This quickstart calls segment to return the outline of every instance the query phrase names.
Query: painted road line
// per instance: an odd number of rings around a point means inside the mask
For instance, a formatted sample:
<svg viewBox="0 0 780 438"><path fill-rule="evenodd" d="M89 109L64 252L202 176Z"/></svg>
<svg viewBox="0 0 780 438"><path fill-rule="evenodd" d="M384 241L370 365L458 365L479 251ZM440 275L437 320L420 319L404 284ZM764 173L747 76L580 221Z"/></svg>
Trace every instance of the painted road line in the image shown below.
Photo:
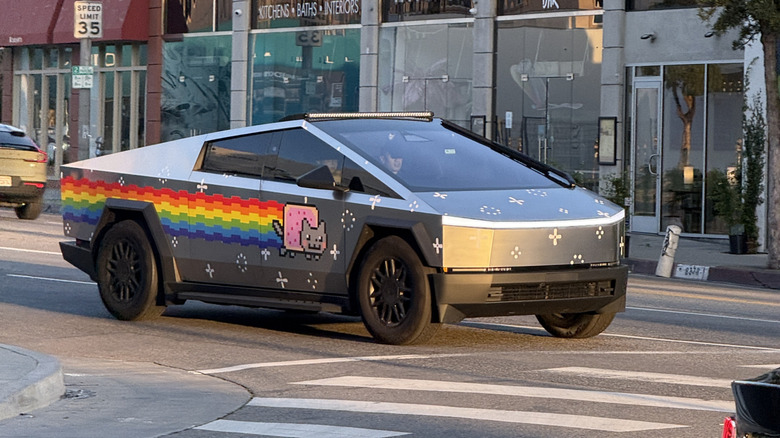
<svg viewBox="0 0 780 438"><path fill-rule="evenodd" d="M671 288L654 288L647 286L639 287L635 285L632 289L633 293L652 295L680 298L687 298L708 301L734 303L776 307L780 307L780 303L772 301L721 296L715 296L703 293L676 291Z"/></svg>
<svg viewBox="0 0 780 438"><path fill-rule="evenodd" d="M288 361L256 363L239 365L229 367L199 370L193 372L203 374L215 374L239 371L250 369L259 368L314 365L352 362L375 361L412 360L428 359L450 357L470 356L467 354L439 354L437 355L400 355L378 356L350 357L338 357L314 359L309 359Z"/></svg>
<svg viewBox="0 0 780 438"><path fill-rule="evenodd" d="M598 337L610 337L661 342L714 347L721 347L739 349L752 350L775 353L780 352L780 349L774 348L733 344L716 343L700 341L695 341L666 338L658 338L643 336L617 334L603 332ZM493 323L463 321L459 325L483 329L506 330L516 330L520 329L546 333L546 331L538 327L515 324Z"/></svg>
<svg viewBox="0 0 780 438"><path fill-rule="evenodd" d="M52 278L35 276L24 275L18 274L7 274L8 277L39 280L46 281L50 281L67 283L71 283L89 285L94 285L97 283L90 281L81 281L61 279Z"/></svg>
<svg viewBox="0 0 780 438"><path fill-rule="evenodd" d="M579 377L590 377L609 379L614 379L660 383L679 385L708 387L719 388L731 388L731 380L702 377L697 376L656 373L632 371L610 370L581 367L562 367L540 370L547 372L573 374Z"/></svg>
<svg viewBox="0 0 780 438"><path fill-rule="evenodd" d="M698 316L745 321L780 324L780 320L759 319L755 318L731 316L696 312L690 312L660 309L637 307L626 307L627 310L634 310L651 312L677 314L688 316Z"/></svg>
<svg viewBox="0 0 780 438"><path fill-rule="evenodd" d="M775 369L780 368L780 364L759 364L755 365L740 365L740 367L747 368L765 369L768 371L774 370Z"/></svg>
<svg viewBox="0 0 780 438"><path fill-rule="evenodd" d="M682 425L566 414L469 408L433 405L381 402L373 402L327 399L260 398L255 398L249 401L248 406L286 409L308 409L360 413L438 417L521 424L527 424L615 432L632 432L689 427Z"/></svg>
<svg viewBox="0 0 780 438"><path fill-rule="evenodd" d="M376 377L344 376L340 377L297 382L293 384L306 385L331 386L396 390L480 394L579 401L593 403L605 403L666 408L723 412L733 412L733 402L707 400L691 398L658 396L654 395L568 389L545 387L501 385L463 382L385 378Z"/></svg>
<svg viewBox="0 0 780 438"><path fill-rule="evenodd" d="M275 437L298 438L381 438L409 435L410 433L359 428L309 424L277 423L269 423L226 420L217 420L205 425L196 427L193 429L217 432L237 433Z"/></svg>
<svg viewBox="0 0 780 438"><path fill-rule="evenodd" d="M0 247L0 250L2 250L20 252L26 252L30 253L39 254L53 255L62 256L62 253L58 251L47 251L37 250L25 249L6 247Z"/></svg>

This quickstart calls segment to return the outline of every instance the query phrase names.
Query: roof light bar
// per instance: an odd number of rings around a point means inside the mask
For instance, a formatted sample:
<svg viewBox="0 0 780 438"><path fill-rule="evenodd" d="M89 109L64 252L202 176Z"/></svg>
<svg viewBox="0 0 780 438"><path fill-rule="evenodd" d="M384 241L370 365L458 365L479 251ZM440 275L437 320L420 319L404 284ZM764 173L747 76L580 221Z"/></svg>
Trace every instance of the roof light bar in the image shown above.
<svg viewBox="0 0 780 438"><path fill-rule="evenodd" d="M431 121L435 115L430 111L422 111L420 112L367 112L345 113L307 113L303 116L308 120L321 119L369 119L394 118L421 119Z"/></svg>

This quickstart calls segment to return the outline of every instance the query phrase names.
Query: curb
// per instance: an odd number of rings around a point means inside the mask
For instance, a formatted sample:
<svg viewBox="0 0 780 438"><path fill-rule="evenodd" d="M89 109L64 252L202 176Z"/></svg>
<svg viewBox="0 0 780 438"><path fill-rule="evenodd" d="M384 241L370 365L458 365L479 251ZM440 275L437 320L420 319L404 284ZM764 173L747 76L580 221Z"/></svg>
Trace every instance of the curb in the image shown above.
<svg viewBox="0 0 780 438"><path fill-rule="evenodd" d="M11 379L0 387L0 420L10 418L48 405L60 399L65 393L64 379L60 363L57 359L51 356L17 347L0 344L0 356L7 356L16 355L33 364L33 369L17 379Z"/></svg>
<svg viewBox="0 0 780 438"><path fill-rule="evenodd" d="M775 289L780 289L780 271L764 270L746 267L706 266L701 266L708 269L708 274L705 278L699 280L734 284L751 287ZM631 274L651 275L654 276L656 271L657 262L648 260L634 259L629 258L625 260ZM672 277L677 278L685 278L676 276L675 274L679 265L691 266L678 263L674 263L672 271Z"/></svg>

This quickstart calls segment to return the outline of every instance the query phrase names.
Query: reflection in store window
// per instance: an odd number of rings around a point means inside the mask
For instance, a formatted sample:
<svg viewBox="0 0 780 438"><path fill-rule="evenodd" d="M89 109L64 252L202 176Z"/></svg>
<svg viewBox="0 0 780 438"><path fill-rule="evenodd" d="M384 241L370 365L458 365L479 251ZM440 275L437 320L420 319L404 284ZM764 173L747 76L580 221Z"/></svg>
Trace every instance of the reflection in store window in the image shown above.
<svg viewBox="0 0 780 438"><path fill-rule="evenodd" d="M704 79L705 65L674 65L664 67L663 140L663 164L661 169L662 187L662 211L661 230L670 225L678 225L687 233L702 233L701 222L704 146Z"/></svg>
<svg viewBox="0 0 780 438"><path fill-rule="evenodd" d="M379 61L379 87L378 106L380 111L433 111L436 116L448 119L469 128L472 102L473 32L471 24L442 24L396 27L385 27L380 30Z"/></svg>
<svg viewBox="0 0 780 438"><path fill-rule="evenodd" d="M251 125L277 121L288 115L309 112L350 112L358 110L359 83L360 29L349 29L315 30L262 34L254 34L254 52L251 76Z"/></svg>
<svg viewBox="0 0 780 438"><path fill-rule="evenodd" d="M382 0L382 22L396 22L401 21L438 19L471 17L470 10L473 6L472 0Z"/></svg>
<svg viewBox="0 0 780 438"><path fill-rule="evenodd" d="M496 88L503 91L496 96L498 123L495 138L500 142L573 174L580 184L595 190L598 183L598 160L595 147L598 136L598 120L600 113L600 93L602 42L602 28L592 15L543 19L509 21L499 23L496 70Z"/></svg>
<svg viewBox="0 0 780 438"><path fill-rule="evenodd" d="M232 0L169 0L165 3L165 34L176 34L202 32L227 31L232 30Z"/></svg>
<svg viewBox="0 0 780 438"><path fill-rule="evenodd" d="M163 51L164 64L162 82L161 117L162 121L161 140L166 141L220 130L229 129L231 36L216 36L185 38L180 42L169 42L164 44Z"/></svg>

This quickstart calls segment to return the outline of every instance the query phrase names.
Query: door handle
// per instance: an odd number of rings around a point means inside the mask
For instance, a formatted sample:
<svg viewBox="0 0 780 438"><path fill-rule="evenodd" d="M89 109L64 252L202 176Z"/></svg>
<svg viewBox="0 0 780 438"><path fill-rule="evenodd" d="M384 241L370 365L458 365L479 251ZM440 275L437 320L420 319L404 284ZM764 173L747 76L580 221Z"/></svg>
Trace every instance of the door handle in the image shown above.
<svg viewBox="0 0 780 438"><path fill-rule="evenodd" d="M660 154L652 154L648 159L647 165L648 169L648 172L653 175L658 175L657 169L658 171L657 161L656 164L655 169L654 171L653 164L654 160L657 160L660 156Z"/></svg>

